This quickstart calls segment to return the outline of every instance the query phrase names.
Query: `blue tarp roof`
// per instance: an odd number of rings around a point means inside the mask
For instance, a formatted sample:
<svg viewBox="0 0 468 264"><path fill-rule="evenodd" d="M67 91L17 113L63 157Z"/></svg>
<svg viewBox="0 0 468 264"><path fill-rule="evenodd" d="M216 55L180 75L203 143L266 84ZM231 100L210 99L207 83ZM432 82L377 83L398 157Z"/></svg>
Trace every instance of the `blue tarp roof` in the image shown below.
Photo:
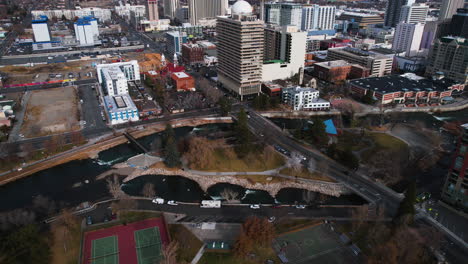
<svg viewBox="0 0 468 264"><path fill-rule="evenodd" d="M334 124L332 119L327 119L329 120L324 121L324 123L326 126L326 133L329 134L333 135L337 135L337 130Z"/></svg>

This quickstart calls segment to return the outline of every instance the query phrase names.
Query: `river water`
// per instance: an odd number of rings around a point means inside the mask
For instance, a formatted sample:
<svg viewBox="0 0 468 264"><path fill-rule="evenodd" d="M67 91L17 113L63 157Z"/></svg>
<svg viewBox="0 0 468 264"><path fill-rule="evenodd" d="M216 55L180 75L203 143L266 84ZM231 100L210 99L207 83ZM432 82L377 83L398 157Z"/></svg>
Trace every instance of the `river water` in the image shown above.
<svg viewBox="0 0 468 264"><path fill-rule="evenodd" d="M26 208L32 205L34 197L41 195L52 199L61 206L75 206L85 201L91 202L104 199L109 197L105 180L96 180L97 176L109 170L113 164L122 162L139 153L131 144L123 144L101 152L97 159L76 160L48 169L38 172L30 176L0 187L0 211L6 211L18 208ZM283 189L274 198L266 192L257 190L247 190L240 186L223 183L215 185L208 189L207 193L203 192L196 182L182 177L171 177L150 175L137 178L123 185L122 189L130 195L139 195L144 184L148 182L154 183L157 195L164 198L188 202L197 202L204 199L220 199L220 193L226 188L231 189L238 193L243 203L285 203L304 202L304 190L298 189ZM421 113L412 113L405 116L407 121L416 120L421 120L430 124L440 125L442 121L459 120L468 117L468 109L457 112L432 115ZM211 124L194 128L190 127L174 128L176 137L181 138L193 134L205 135L212 132L221 131L228 131L232 128L232 124ZM335 203L360 204L364 202L361 198L354 195L337 198L325 197L326 203ZM152 149L158 149L158 141L161 137L161 133L157 133L137 140L146 147ZM273 119L276 124L288 128L294 128L296 122L307 123L303 120ZM442 168L435 168L440 172ZM316 193L312 200L316 199Z"/></svg>

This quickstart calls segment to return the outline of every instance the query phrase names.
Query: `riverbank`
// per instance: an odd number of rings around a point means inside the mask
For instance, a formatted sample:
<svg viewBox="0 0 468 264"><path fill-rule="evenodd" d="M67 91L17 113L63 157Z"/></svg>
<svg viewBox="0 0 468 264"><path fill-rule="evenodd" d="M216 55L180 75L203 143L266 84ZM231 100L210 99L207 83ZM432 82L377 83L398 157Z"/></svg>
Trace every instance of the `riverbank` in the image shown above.
<svg viewBox="0 0 468 264"><path fill-rule="evenodd" d="M12 172L0 176L0 186L4 185L17 180L46 169L51 168L74 160L91 159L96 158L100 152L117 146L127 142L122 130L108 136L102 138L98 141L89 143L58 154L22 167ZM176 119L168 122L164 122L138 127L132 130L127 130L133 137L140 138L163 131L169 122L174 128L181 127L194 127L202 125L218 123L232 123L232 119L228 117L204 117L202 118Z"/></svg>

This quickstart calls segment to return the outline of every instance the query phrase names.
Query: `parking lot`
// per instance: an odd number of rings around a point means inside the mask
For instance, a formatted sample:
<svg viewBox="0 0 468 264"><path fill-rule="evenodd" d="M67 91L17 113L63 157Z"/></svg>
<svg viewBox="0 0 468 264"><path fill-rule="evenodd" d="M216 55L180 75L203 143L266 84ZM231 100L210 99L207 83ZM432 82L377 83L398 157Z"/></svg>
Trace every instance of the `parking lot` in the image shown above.
<svg viewBox="0 0 468 264"><path fill-rule="evenodd" d="M100 104L97 91L98 83L95 84L91 84L81 85L78 88L78 92L80 100L82 112L82 118L83 122L82 123L84 130L104 128L107 126L101 115L101 111L104 111Z"/></svg>

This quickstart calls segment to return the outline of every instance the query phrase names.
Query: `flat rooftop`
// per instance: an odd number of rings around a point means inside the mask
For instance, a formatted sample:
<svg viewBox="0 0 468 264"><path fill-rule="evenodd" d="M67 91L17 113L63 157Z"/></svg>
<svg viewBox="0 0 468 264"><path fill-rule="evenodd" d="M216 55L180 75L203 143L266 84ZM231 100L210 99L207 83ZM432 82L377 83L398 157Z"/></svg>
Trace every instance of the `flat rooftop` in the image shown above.
<svg viewBox="0 0 468 264"><path fill-rule="evenodd" d="M406 92L411 91L415 92L426 91L428 92L433 91L437 91L439 92L446 91L452 86L458 84L452 80L444 78L439 80L432 80L411 75L390 75L388 76L378 77L374 77L352 80L349 83L352 85L377 92L382 93Z"/></svg>
<svg viewBox="0 0 468 264"><path fill-rule="evenodd" d="M130 96L131 95L125 94L120 94L122 95L110 96L105 96L104 98L104 102L107 109L109 113L122 112L122 111L135 110L137 109Z"/></svg>
<svg viewBox="0 0 468 264"><path fill-rule="evenodd" d="M317 63L314 64L320 66L322 66L321 67L330 69L331 68L347 66L352 65L352 64L344 60L335 60L333 61L329 61Z"/></svg>
<svg viewBox="0 0 468 264"><path fill-rule="evenodd" d="M189 78L190 77L187 73L183 72L175 72L174 74L177 78L181 79L185 78Z"/></svg>

